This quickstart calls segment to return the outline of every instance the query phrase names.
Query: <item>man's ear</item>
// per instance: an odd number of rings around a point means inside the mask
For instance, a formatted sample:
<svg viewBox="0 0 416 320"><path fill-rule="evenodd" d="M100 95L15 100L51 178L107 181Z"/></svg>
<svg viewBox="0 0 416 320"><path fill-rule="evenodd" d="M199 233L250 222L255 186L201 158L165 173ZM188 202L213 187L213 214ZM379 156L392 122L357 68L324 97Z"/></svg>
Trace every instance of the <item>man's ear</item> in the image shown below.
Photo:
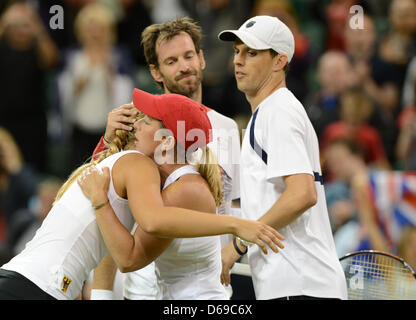
<svg viewBox="0 0 416 320"><path fill-rule="evenodd" d="M273 58L275 61L273 65L273 69L274 71L278 71L283 70L283 69L286 65L288 61L288 60L287 56L282 54L278 54Z"/></svg>
<svg viewBox="0 0 416 320"><path fill-rule="evenodd" d="M158 66L157 68L154 64L150 64L149 66L150 72L152 76L156 82L163 82L163 78L160 72Z"/></svg>
<svg viewBox="0 0 416 320"><path fill-rule="evenodd" d="M201 70L205 70L206 66L206 64L203 51L201 48L198 55L199 55L199 56L201 68Z"/></svg>

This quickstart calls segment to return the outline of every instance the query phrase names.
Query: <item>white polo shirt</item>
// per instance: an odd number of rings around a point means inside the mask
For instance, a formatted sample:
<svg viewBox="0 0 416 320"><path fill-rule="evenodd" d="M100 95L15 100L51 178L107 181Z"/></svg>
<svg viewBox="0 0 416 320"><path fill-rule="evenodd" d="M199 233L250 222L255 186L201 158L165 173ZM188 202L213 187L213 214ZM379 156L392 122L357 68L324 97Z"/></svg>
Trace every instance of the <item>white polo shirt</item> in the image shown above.
<svg viewBox="0 0 416 320"><path fill-rule="evenodd" d="M318 142L316 134L302 105L287 88L280 88L259 104L254 133L257 142L267 154L267 166L250 145L250 129L253 118L249 122L243 141L241 155L241 205L243 218L257 220L271 208L285 190L285 183L281 177L294 174L304 173L313 175L315 171L321 176ZM346 279L336 253L326 205L324 188L320 181L315 182L318 197L317 204L309 209L293 222L278 231L285 237L284 248L277 254L269 251L269 255L264 255L258 247L254 246L249 249L248 258L252 272L256 299L271 299L288 296L303 295L347 299Z"/></svg>

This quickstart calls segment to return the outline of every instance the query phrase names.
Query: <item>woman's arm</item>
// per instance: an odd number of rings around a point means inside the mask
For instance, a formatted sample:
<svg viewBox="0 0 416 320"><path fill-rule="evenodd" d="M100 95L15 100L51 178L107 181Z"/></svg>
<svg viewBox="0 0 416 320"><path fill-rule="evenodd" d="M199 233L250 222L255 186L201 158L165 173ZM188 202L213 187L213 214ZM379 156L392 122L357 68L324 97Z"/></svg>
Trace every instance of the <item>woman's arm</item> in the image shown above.
<svg viewBox="0 0 416 320"><path fill-rule="evenodd" d="M185 175L179 180L173 183L166 189L162 193L163 202L165 206L169 206L193 210L210 212L212 214L216 214L216 209L214 197L202 177L195 175ZM139 226L134 235L135 241L142 250L135 250L130 257L130 265L125 267L121 272L127 272L136 270L142 268L157 258L171 243L173 239L165 238L156 238L143 231Z"/></svg>
<svg viewBox="0 0 416 320"><path fill-rule="evenodd" d="M132 154L125 156L118 161L118 168L123 168L121 175L125 184L131 210L135 219L145 232L155 236L172 238L179 237L197 237L230 233L257 244L267 254L266 243L273 251L278 252L277 246L283 247L280 241L284 238L274 229L260 222L240 219L230 216L221 216L173 207L164 207L160 192L160 179L158 171L154 163L148 158ZM109 205L106 205L95 211L98 225L110 252L122 252L122 256L126 257L133 254L136 243L133 236L120 222ZM92 170L81 176L78 182L84 193L91 201L94 206L108 201L107 192L110 177L108 168L104 168L104 173L100 174L97 170Z"/></svg>

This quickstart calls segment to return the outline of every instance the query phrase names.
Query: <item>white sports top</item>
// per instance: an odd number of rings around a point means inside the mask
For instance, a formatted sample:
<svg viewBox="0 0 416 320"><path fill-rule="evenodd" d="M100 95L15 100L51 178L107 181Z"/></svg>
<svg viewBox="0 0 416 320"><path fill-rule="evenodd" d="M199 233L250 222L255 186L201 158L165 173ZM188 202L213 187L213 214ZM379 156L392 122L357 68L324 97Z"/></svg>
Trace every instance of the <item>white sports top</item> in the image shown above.
<svg viewBox="0 0 416 320"><path fill-rule="evenodd" d="M145 267L138 270L132 272L126 273L124 281L124 297L130 300L155 300L158 295L158 291L157 280L155 272L155 261ZM174 182L178 179L183 175L188 174L199 174L199 172L195 170L195 168L191 166L185 166L179 168L170 174L167 178L165 182L162 190L165 190L170 184ZM137 224L136 222L133 229L137 228Z"/></svg>
<svg viewBox="0 0 416 320"><path fill-rule="evenodd" d="M217 210L217 214L225 214L240 217L240 210L236 208L231 208L231 201L240 197L240 136L238 126L234 120L221 114L211 108L207 113L207 115L212 125L213 131L213 139L207 146L216 154L218 162L224 172L222 175L223 187L223 195L224 203ZM157 298L157 293L156 276L154 270L154 262L137 271L126 274L124 282L124 297L131 300L153 300ZM171 178L179 173L186 174L179 171L175 171L168 177L163 188L164 189L172 182L178 180ZM232 235L221 235L221 248L232 240Z"/></svg>
<svg viewBox="0 0 416 320"><path fill-rule="evenodd" d="M186 238L180 238L174 239L169 247L151 264L144 268L137 271L126 274L124 289L124 294L126 298L135 300L140 299L161 299L165 300L196 299L210 300L221 299L228 299L228 295L220 282L221 262L221 250L219 236L212 236L210 237ZM166 180L163 189L163 190L182 176L188 174L200 174L193 166L184 166L174 171ZM151 291L145 292L144 288Z"/></svg>
<svg viewBox="0 0 416 320"><path fill-rule="evenodd" d="M57 299L75 299L79 294L85 281L91 272L108 252L99 230L91 203L83 194L78 184L74 182L68 189L61 198L53 207L31 241L27 243L25 249L8 263L2 266L2 268L20 273L46 292ZM117 153L105 159L96 166L99 170L103 167L109 167L111 180L107 194L111 205L122 223L128 230L132 229L134 222L127 200L120 197L116 194L113 184L111 171L116 161L128 153L141 153L137 151L131 150Z"/></svg>
<svg viewBox="0 0 416 320"><path fill-rule="evenodd" d="M302 105L287 88L279 88L258 105L254 133L256 142L267 154L267 166L250 144L250 130L253 118L250 121L243 140L241 156L241 205L243 217L252 220L257 220L271 208L283 193L286 187L283 177L288 175L299 174L321 175L318 139L311 123ZM251 267L254 288L257 300L278 298L288 296L303 295L347 299L347 294L345 276L337 256L330 226L323 185L316 180L317 203L292 222L278 231L285 237L284 247L278 254L272 253L266 255L255 245L248 250L248 257Z"/></svg>

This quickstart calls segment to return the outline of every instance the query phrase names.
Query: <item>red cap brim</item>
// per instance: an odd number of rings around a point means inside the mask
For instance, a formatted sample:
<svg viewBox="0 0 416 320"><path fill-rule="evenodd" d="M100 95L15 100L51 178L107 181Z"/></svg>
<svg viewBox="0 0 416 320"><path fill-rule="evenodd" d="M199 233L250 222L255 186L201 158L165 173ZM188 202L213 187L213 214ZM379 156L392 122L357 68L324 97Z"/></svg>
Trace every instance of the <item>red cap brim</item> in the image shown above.
<svg viewBox="0 0 416 320"><path fill-rule="evenodd" d="M157 95L153 95L144 91L135 88L133 94L133 103L136 108L140 111L149 116L156 119L161 120L161 116L159 115L158 106L158 101L159 99Z"/></svg>

